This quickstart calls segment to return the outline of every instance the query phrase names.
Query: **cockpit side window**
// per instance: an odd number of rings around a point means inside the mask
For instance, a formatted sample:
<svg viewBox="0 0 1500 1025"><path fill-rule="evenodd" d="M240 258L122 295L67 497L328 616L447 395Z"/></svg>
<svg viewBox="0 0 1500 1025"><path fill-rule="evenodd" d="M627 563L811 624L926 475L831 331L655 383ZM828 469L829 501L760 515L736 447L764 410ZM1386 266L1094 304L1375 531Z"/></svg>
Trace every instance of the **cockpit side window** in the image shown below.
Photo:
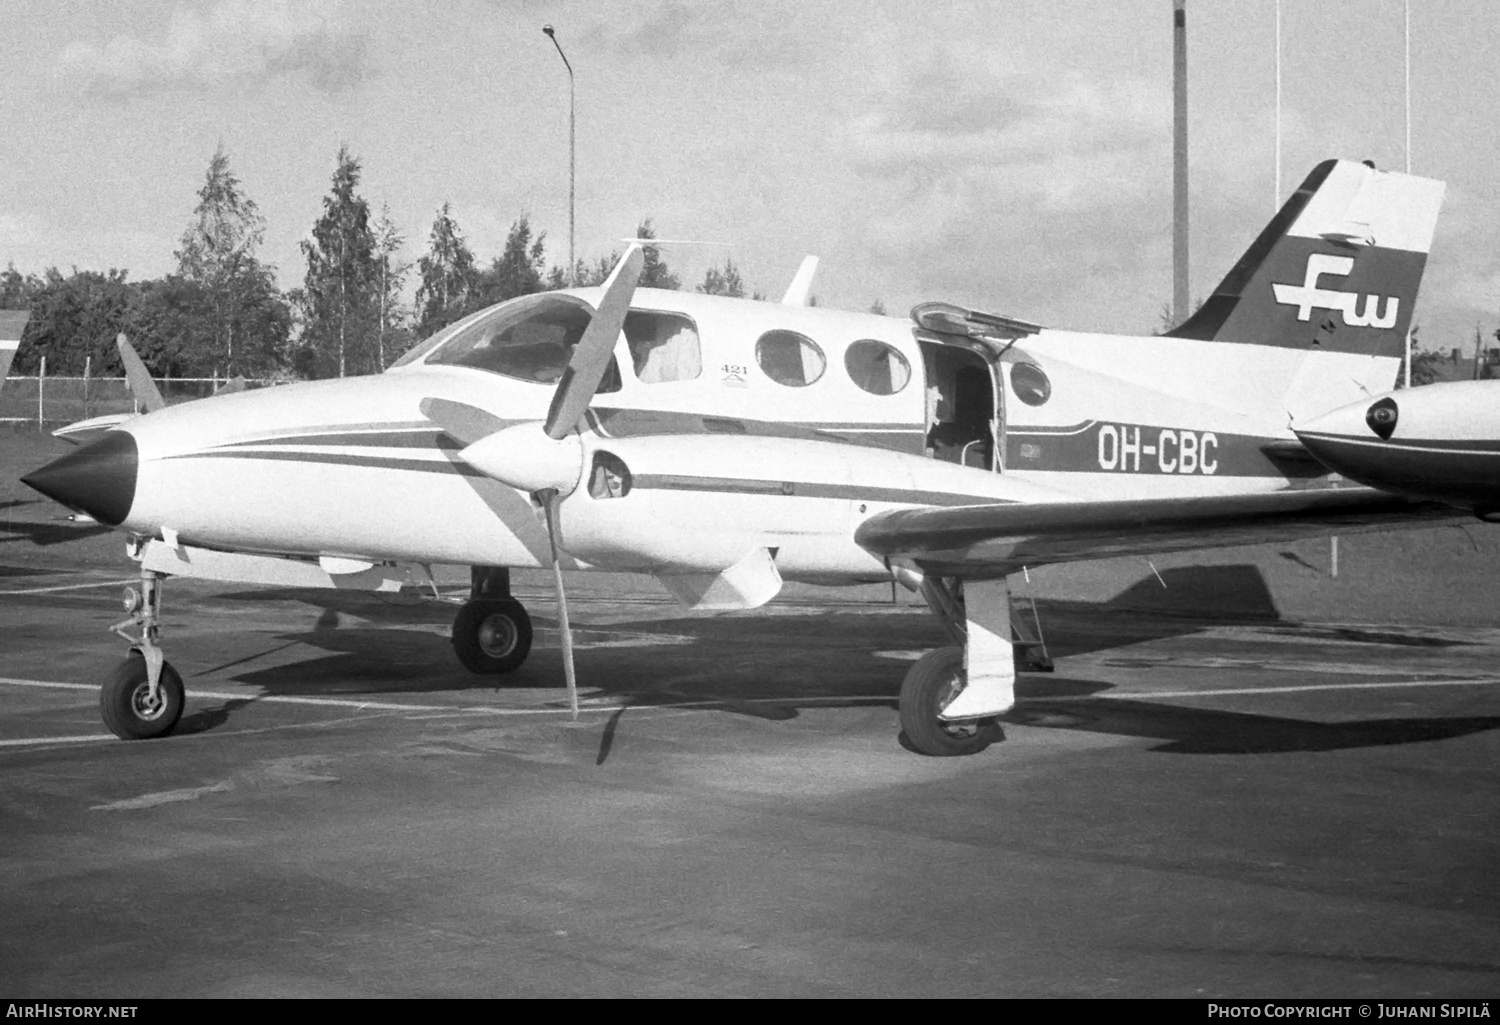
<svg viewBox="0 0 1500 1025"><path fill-rule="evenodd" d="M699 378L702 370L700 339L696 325L688 316L672 313L632 310L626 317L624 330L638 381L646 384L684 381Z"/></svg>
<svg viewBox="0 0 1500 1025"><path fill-rule="evenodd" d="M426 362L431 365L467 366L534 383L553 384L561 377L593 315L593 309L575 297L549 294L523 297L501 306L462 329L437 348ZM619 371L613 360L598 391L611 392L620 390Z"/></svg>

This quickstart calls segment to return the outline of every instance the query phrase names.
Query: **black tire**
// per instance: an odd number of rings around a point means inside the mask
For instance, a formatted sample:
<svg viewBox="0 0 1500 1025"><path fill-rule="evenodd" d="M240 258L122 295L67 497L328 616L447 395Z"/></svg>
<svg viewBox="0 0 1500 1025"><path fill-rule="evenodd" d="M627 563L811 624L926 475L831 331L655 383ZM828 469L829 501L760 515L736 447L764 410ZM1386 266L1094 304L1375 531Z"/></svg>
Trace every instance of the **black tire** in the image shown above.
<svg viewBox="0 0 1500 1025"><path fill-rule="evenodd" d="M148 739L167 735L175 728L182 714L185 702L184 686L179 674L169 663L163 662L155 703L150 700L148 675L144 655L133 650L113 671L102 685L100 695L100 710L105 725L121 739Z"/></svg>
<svg viewBox="0 0 1500 1025"><path fill-rule="evenodd" d="M939 713L961 693L965 682L962 648L946 647L927 652L909 670L903 682L899 702L900 724L908 742L916 752L931 756L954 756L974 754L985 749L1003 734L994 718L950 724L938 718Z"/></svg>
<svg viewBox="0 0 1500 1025"><path fill-rule="evenodd" d="M452 632L452 644L461 663L475 674L494 675L512 672L525 662L531 648L533 632L529 615L518 601L508 598L473 600L464 603L454 621Z"/></svg>

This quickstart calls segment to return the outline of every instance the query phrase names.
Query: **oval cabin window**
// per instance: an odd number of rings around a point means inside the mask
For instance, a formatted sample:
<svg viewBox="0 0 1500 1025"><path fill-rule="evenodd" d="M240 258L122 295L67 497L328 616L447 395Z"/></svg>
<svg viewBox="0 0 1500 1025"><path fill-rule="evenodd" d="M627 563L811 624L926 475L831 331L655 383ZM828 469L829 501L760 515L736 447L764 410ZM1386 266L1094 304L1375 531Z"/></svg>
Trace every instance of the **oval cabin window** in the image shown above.
<svg viewBox="0 0 1500 1025"><path fill-rule="evenodd" d="M879 341L866 339L853 342L846 351L845 360L846 369L851 379L862 390L878 396L888 396L900 392L908 383L911 375L909 363L902 354L890 345Z"/></svg>
<svg viewBox="0 0 1500 1025"><path fill-rule="evenodd" d="M807 386L820 379L826 368L826 360L820 348L810 339L796 332L778 329L767 332L761 336L756 345L755 352L757 363L768 377L780 384L791 387Z"/></svg>
<svg viewBox="0 0 1500 1025"><path fill-rule="evenodd" d="M1040 406L1049 400L1051 391L1050 379L1037 365L1026 363L1018 363L1012 366L1010 378L1012 391L1024 403L1031 406Z"/></svg>

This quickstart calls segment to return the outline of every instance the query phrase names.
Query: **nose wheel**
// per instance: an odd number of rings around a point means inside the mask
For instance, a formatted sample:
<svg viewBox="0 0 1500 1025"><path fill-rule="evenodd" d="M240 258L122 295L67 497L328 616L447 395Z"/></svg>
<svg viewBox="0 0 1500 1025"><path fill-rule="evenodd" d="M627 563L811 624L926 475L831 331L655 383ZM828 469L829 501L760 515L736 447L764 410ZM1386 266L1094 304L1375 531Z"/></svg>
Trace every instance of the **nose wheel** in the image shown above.
<svg viewBox="0 0 1500 1025"><path fill-rule="evenodd" d="M100 708L103 721L110 730L122 739L146 739L167 735L177 724L183 711L185 700L184 687L180 676L170 664L163 661L155 688L151 684L145 657L138 651L132 651L114 670L101 687Z"/></svg>
<svg viewBox="0 0 1500 1025"><path fill-rule="evenodd" d="M128 589L124 605L131 616L110 628L131 644L131 651L103 682L100 694L100 710L105 725L121 739L146 739L168 735L175 727L183 713L185 693L180 674L165 660L159 644L162 575L143 570L140 591ZM132 627L138 632L133 636L129 631Z"/></svg>

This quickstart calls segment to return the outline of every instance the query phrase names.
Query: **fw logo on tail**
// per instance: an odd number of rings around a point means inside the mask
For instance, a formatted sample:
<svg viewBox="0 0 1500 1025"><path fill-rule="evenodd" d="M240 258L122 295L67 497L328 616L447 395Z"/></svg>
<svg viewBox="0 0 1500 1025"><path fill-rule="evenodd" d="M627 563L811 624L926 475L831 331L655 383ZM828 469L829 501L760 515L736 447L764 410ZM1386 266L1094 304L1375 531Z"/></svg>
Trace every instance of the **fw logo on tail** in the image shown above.
<svg viewBox="0 0 1500 1025"><path fill-rule="evenodd" d="M1399 296L1386 296L1381 310L1381 296L1372 293L1365 296L1362 310L1355 310L1360 298L1358 293L1318 287L1318 278L1323 275L1348 276L1355 262L1352 257L1312 253L1308 258L1304 280L1301 285L1272 283L1277 303L1298 306L1298 321L1309 322L1312 307L1340 311L1346 325L1389 330L1396 323L1399 307Z"/></svg>

